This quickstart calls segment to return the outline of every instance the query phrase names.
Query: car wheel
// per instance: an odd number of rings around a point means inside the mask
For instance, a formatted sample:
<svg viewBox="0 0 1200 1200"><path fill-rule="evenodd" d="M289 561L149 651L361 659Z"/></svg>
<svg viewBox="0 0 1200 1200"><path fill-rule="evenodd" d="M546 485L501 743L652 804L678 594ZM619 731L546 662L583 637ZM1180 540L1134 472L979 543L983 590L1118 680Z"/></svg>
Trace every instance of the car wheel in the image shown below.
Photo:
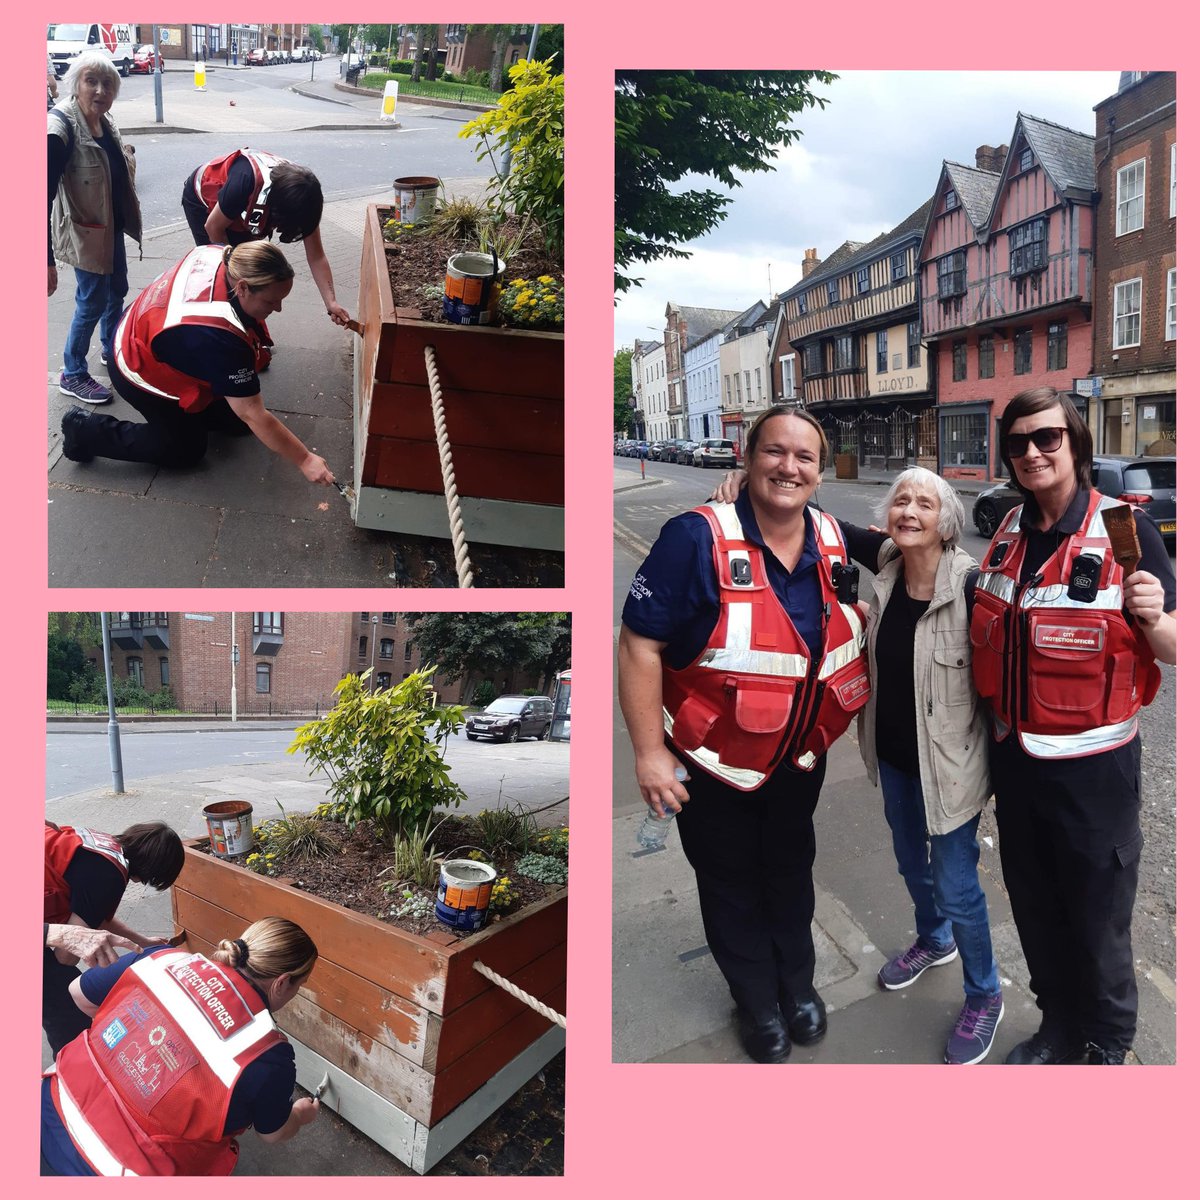
<svg viewBox="0 0 1200 1200"><path fill-rule="evenodd" d="M503 740L508 743L512 743L516 741L519 735L519 726L511 726L504 734Z"/></svg>
<svg viewBox="0 0 1200 1200"><path fill-rule="evenodd" d="M974 521L980 534L990 538L995 533L998 523L998 514L993 504L989 502L984 502L975 510Z"/></svg>
<svg viewBox="0 0 1200 1200"><path fill-rule="evenodd" d="M130 73L130 68L131 64L129 58L123 59L118 73L123 77L128 77Z"/></svg>
<svg viewBox="0 0 1200 1200"><path fill-rule="evenodd" d="M478 735L474 733L468 732L466 735L467 739L473 741L478 740Z"/></svg>
<svg viewBox="0 0 1200 1200"><path fill-rule="evenodd" d="M539 740L545 741L549 739L551 725L549 721L539 735Z"/></svg>

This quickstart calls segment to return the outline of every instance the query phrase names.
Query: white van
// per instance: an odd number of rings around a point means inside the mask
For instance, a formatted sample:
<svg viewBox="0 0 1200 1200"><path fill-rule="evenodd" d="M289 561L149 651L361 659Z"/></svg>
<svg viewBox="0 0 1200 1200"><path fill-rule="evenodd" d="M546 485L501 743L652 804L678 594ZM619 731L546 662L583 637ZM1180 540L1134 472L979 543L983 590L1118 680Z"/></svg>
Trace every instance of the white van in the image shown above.
<svg viewBox="0 0 1200 1200"><path fill-rule="evenodd" d="M60 23L47 26L47 50L57 75L61 77L75 57L84 52L95 52L108 55L121 76L128 76L136 43L133 24L99 23Z"/></svg>

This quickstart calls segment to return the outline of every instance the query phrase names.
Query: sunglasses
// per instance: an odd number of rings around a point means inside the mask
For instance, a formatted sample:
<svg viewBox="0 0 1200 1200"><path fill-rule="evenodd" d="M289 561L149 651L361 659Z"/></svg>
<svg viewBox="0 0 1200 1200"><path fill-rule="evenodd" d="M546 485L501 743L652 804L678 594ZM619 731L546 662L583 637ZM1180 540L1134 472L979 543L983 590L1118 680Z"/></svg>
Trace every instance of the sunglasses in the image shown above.
<svg viewBox="0 0 1200 1200"><path fill-rule="evenodd" d="M1058 450L1062 446L1063 434L1067 431L1066 427L1044 427L1027 434L1011 433L1006 436L1005 447L1009 459L1018 459L1024 457L1027 453L1031 441L1040 453L1050 453Z"/></svg>

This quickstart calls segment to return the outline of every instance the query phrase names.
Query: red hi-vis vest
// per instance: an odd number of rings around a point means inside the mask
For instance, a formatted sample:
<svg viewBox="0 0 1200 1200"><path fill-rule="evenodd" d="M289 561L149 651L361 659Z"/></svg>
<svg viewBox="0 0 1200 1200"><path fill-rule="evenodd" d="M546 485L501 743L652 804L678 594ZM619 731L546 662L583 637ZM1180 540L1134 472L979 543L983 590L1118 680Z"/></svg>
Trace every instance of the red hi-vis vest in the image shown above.
<svg viewBox="0 0 1200 1200"><path fill-rule="evenodd" d="M254 183L248 207L229 227L232 232L251 234L254 238L269 238L274 227L270 219L269 201L272 168L289 161L274 154L243 148L226 156L218 157L195 171L193 186L198 197L210 213L217 202L219 192L226 182L233 164L241 157L248 162L254 174Z"/></svg>
<svg viewBox="0 0 1200 1200"><path fill-rule="evenodd" d="M996 533L977 582L971 628L974 679L980 696L992 710L994 736L1001 741L1015 728L1021 747L1034 758L1065 759L1097 754L1129 742L1138 733L1138 710L1155 696L1162 676L1144 636L1129 624L1123 612L1123 571L1113 556L1100 511L1117 503L1093 490L1081 529L1064 541L1054 556L1023 586L1019 580L1027 543L1019 523L1022 507L1015 508ZM1077 601L1068 596L1072 566L1080 553L1101 560L1098 591L1094 602Z"/></svg>
<svg viewBox="0 0 1200 1200"><path fill-rule="evenodd" d="M820 555L819 572L826 619L824 652L815 659L770 585L761 548L745 538L733 504L715 504L696 509L710 523L721 604L720 615L705 648L691 665L679 670L663 668L664 727L674 746L696 765L740 791L754 791L787 756L800 769L811 770L869 698L870 686L865 651L865 607L838 603L831 575L833 565L849 561L840 529L830 517L814 509L808 510L816 526Z"/></svg>
<svg viewBox="0 0 1200 1200"><path fill-rule="evenodd" d="M65 879L65 873L76 851L82 850L100 855L110 861L121 873L123 880L128 881L129 870L119 842L112 835L88 828L58 827L48 822L45 826L45 874L44 921L55 923L67 923L71 915L70 890ZM110 919L113 913L109 913L105 919Z"/></svg>
<svg viewBox="0 0 1200 1200"><path fill-rule="evenodd" d="M99 1176L230 1175L237 1163L237 1140L223 1131L234 1086L246 1065L283 1040L259 994L238 972L186 951L165 949L139 960L124 972L96 1013L90 1028L64 1047L50 1072L53 1101L76 1150Z"/></svg>
<svg viewBox="0 0 1200 1200"><path fill-rule="evenodd" d="M230 302L231 288L223 261L224 247L204 246L193 249L179 263L153 281L123 315L114 338L117 366L123 375L142 390L177 402L186 413L200 412L214 400L210 385L154 358L153 341L162 331L182 325L197 325L223 330L246 343L253 350L255 370L261 370L271 358L265 347L272 345L264 323L243 322Z"/></svg>

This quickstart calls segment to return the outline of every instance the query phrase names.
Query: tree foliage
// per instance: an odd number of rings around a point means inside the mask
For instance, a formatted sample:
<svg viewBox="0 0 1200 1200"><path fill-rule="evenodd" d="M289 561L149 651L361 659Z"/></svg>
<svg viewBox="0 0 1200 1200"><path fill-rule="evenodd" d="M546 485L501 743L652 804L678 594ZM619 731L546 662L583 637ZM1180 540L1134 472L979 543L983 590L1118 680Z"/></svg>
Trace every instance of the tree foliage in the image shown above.
<svg viewBox="0 0 1200 1200"><path fill-rule="evenodd" d="M800 137L802 131L791 126L792 118L809 107L824 107L827 99L814 93L813 84L829 85L837 76L825 71L674 71L637 70L616 72L615 169L616 210L615 231L615 289L620 294L639 282L625 273L632 263L690 256L678 246L706 234L724 218L731 198L708 188L670 188L688 175L707 176L729 188L741 186L736 173L772 171L774 155Z"/></svg>
<svg viewBox="0 0 1200 1200"><path fill-rule="evenodd" d="M312 775L321 770L329 780L337 808L349 824L370 821L391 836L413 833L437 806L458 805L465 794L452 780L438 743L463 724L462 706L436 707L430 681L437 668L432 666L415 672L390 689L370 691L370 671L346 676L336 687L337 704L324 718L299 727L287 753L303 752Z"/></svg>
<svg viewBox="0 0 1200 1200"><path fill-rule="evenodd" d="M442 672L451 680L476 678L513 672L522 667L533 668L547 683L553 674L570 664L571 614L534 612L428 613L403 613L404 620L425 662L438 662ZM464 695L472 695L471 691L464 687Z"/></svg>
<svg viewBox="0 0 1200 1200"><path fill-rule="evenodd" d="M623 348L615 352L613 361L614 379L614 404L613 431L618 434L628 433L631 415L630 402L633 392L631 371L632 349Z"/></svg>

